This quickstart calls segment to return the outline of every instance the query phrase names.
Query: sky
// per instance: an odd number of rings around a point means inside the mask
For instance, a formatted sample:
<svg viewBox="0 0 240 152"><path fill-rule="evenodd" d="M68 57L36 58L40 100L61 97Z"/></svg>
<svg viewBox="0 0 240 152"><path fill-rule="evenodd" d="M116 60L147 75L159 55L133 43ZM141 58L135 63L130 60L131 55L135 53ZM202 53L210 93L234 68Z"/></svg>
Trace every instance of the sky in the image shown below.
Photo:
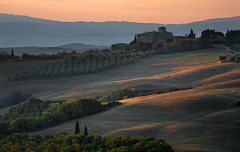
<svg viewBox="0 0 240 152"><path fill-rule="evenodd" d="M88 22L92 21L96 22L115 21L121 21L145 23L175 24L188 23L196 21L200 21L208 19L219 18L225 18L229 17L240 16L240 0L0 0L0 13L19 15L24 15L32 17L58 21L71 22L84 21Z"/></svg>

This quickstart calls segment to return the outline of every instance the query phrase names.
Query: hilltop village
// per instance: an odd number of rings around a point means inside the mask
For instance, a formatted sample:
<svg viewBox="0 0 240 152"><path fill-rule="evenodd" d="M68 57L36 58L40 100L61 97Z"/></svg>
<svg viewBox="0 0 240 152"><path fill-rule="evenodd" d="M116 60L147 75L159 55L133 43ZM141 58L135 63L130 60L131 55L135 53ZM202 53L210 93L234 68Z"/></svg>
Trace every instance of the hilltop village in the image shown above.
<svg viewBox="0 0 240 152"><path fill-rule="evenodd" d="M187 38L187 34L186 36L173 36L173 33L171 32L166 31L166 27L160 27L159 26L158 31L146 32L140 34L136 34L136 38L137 42L150 42L157 43L161 42L164 43L169 39L173 39L178 38L185 39ZM124 51L130 44L123 43L119 43L117 44L113 44L111 47L112 51Z"/></svg>

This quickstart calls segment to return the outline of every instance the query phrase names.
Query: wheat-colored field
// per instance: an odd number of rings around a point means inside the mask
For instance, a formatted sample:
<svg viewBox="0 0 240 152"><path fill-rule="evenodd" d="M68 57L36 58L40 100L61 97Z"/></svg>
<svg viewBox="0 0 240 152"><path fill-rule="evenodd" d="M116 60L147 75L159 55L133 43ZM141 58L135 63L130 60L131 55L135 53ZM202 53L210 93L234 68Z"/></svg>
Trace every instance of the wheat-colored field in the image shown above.
<svg viewBox="0 0 240 152"><path fill-rule="evenodd" d="M37 132L43 135L48 133L55 134L61 131L65 131L69 133L74 133L75 121L79 121L81 133L86 124L89 134L99 134L104 136L133 135L139 135L144 137L153 136L164 139L173 146L176 151L236 151L240 149L240 122L239 120L240 116L239 109L229 105L233 102L239 100L240 92L239 63L229 63L231 62L220 63L218 57L226 50L222 49L208 49L181 53L158 55L148 58L143 59L133 64L108 70L95 74L91 74L73 77L66 77L55 79L34 80L14 82L3 82L0 86L0 96L3 97L8 95L15 90L32 93L34 97L37 97L46 100L65 100L71 98L76 98L99 95L106 95L111 92L118 90L124 87L139 89L164 89L172 87L178 87L191 86L195 89L139 97L130 99L122 100L123 104L101 113L69 121Z"/></svg>

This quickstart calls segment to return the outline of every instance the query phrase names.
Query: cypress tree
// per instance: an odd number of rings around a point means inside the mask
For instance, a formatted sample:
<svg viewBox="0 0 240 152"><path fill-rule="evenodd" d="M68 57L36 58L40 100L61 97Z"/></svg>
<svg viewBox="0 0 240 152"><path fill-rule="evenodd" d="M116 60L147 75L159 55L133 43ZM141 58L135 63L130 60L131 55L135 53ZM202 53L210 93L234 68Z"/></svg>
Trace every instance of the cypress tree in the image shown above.
<svg viewBox="0 0 240 152"><path fill-rule="evenodd" d="M196 36L195 32L194 34L192 29L191 27L190 34L188 34L188 38L193 38L194 40Z"/></svg>
<svg viewBox="0 0 240 152"><path fill-rule="evenodd" d="M85 135L87 136L88 135L88 131L86 126L85 125L84 134Z"/></svg>
<svg viewBox="0 0 240 152"><path fill-rule="evenodd" d="M135 45L137 42L136 36L135 34L134 41L133 41Z"/></svg>
<svg viewBox="0 0 240 152"><path fill-rule="evenodd" d="M78 121L77 120L75 127L75 134L79 134L80 133L80 129Z"/></svg>
<svg viewBox="0 0 240 152"><path fill-rule="evenodd" d="M190 34L193 35L193 31L191 27Z"/></svg>
<svg viewBox="0 0 240 152"><path fill-rule="evenodd" d="M11 58L14 58L14 52L12 48L11 54Z"/></svg>

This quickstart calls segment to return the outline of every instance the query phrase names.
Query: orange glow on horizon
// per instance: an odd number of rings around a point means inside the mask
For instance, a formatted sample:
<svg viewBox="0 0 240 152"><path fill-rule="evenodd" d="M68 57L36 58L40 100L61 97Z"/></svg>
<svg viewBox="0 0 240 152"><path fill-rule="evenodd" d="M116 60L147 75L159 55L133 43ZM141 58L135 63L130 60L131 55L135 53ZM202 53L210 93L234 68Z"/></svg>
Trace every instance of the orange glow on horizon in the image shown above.
<svg viewBox="0 0 240 152"><path fill-rule="evenodd" d="M17 15L27 15L27 16L45 19L70 22L83 21L89 22L90 21L100 22L109 21L124 21L146 23L176 24L198 21L215 18L223 18L236 16L240 16L240 9L239 11L240 1L238 0L211 0L207 1L203 0L198 0L194 1L190 0L151 0L147 1L127 0L114 0L116 1L108 0L90 0L86 1L80 0L27 0L23 1L17 0L0 0L0 13L12 14Z"/></svg>

